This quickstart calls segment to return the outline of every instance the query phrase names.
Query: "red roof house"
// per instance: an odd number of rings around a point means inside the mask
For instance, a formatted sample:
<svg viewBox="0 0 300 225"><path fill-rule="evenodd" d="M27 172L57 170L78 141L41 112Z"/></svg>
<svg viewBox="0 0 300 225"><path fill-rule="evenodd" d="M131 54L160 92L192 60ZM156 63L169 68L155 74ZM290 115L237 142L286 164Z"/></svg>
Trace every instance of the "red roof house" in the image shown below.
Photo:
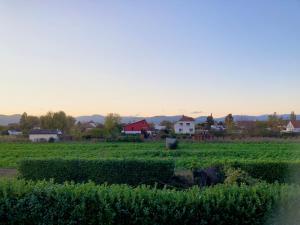
<svg viewBox="0 0 300 225"><path fill-rule="evenodd" d="M123 131L126 134L141 134L143 132L149 132L150 130L150 126L147 122L146 120L142 120L140 121L128 124L124 126Z"/></svg>
<svg viewBox="0 0 300 225"><path fill-rule="evenodd" d="M183 115L179 121L184 122L192 122L196 120L194 118Z"/></svg>

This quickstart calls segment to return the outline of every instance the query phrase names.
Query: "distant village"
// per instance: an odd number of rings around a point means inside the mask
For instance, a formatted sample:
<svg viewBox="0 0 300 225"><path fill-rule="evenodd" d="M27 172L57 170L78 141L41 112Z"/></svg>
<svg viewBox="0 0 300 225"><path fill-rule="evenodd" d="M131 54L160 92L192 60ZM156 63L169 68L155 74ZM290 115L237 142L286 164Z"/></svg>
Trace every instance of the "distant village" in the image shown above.
<svg viewBox="0 0 300 225"><path fill-rule="evenodd" d="M269 116L267 121L251 121L247 120L234 121L233 114L228 114L223 121L215 121L212 114L207 117L205 122L197 124L195 119L191 117L183 115L178 121L174 122L166 120L162 121L158 124L151 123L144 119L125 124L121 122L121 117L117 114L111 114L107 115L103 124L92 121L78 122L72 117L67 115L62 111L54 113L50 112L41 117L31 116L24 113L21 118L19 123L9 124L6 126L0 126L1 140L21 140L35 142L79 141L86 141L90 140L99 141L121 141L126 142L160 140L169 137L193 141L210 141L228 138L235 139L258 137L287 138L296 138L300 136L300 121L298 121L295 113L291 112L289 120L284 120L275 113Z"/></svg>

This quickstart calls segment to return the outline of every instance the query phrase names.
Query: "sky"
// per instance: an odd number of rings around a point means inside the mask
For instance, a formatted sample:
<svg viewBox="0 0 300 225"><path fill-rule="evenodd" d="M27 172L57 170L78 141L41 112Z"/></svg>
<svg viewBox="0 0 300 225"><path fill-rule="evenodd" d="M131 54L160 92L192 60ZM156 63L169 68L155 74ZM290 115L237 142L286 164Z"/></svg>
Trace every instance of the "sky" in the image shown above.
<svg viewBox="0 0 300 225"><path fill-rule="evenodd" d="M123 0L105 1L88 0L14 1L0 0L0 114L12 114L26 112L35 115L40 115L50 111L63 110L72 116L98 114L113 112L129 116L176 115L183 114L196 117L212 113L216 116L222 116L229 113L245 115L256 115L276 112L279 113L300 112L300 0L230 0L226 1L222 0Z"/></svg>

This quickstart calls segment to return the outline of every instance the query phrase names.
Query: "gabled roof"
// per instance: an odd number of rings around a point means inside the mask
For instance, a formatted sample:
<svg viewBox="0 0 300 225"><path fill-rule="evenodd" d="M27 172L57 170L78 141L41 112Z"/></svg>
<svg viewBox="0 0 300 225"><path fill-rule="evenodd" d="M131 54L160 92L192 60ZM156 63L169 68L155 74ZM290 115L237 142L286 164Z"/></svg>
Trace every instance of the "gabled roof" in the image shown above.
<svg viewBox="0 0 300 225"><path fill-rule="evenodd" d="M62 133L58 130L53 130L39 129L34 129L36 130L32 130L28 133L31 134L57 134L57 135Z"/></svg>
<svg viewBox="0 0 300 225"><path fill-rule="evenodd" d="M139 121L125 125L123 128L125 132L128 131L137 131L148 130L150 129L150 125L148 124L146 120L141 120Z"/></svg>
<svg viewBox="0 0 300 225"><path fill-rule="evenodd" d="M147 123L145 119L135 122L127 124L125 126L138 124L143 123Z"/></svg>
<svg viewBox="0 0 300 225"><path fill-rule="evenodd" d="M179 121L182 122L191 122L195 121L194 118L186 116L183 115Z"/></svg>
<svg viewBox="0 0 300 225"><path fill-rule="evenodd" d="M10 129L7 131L12 132L21 132L21 130L19 129Z"/></svg>
<svg viewBox="0 0 300 225"><path fill-rule="evenodd" d="M292 124L294 128L300 128L300 121L291 121Z"/></svg>

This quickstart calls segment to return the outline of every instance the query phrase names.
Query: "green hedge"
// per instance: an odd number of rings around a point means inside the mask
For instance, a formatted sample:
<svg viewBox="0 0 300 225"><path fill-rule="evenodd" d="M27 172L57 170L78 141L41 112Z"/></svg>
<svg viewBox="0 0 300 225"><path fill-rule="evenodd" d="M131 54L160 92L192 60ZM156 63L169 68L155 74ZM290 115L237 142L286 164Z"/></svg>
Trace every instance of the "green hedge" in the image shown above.
<svg viewBox="0 0 300 225"><path fill-rule="evenodd" d="M299 187L290 188L277 185L260 184L252 187L242 186L218 186L201 190L197 188L182 192L178 191L153 189L146 187L131 188L125 185L97 186L91 183L83 184L57 184L46 182L27 182L23 180L13 181L2 181L0 183L0 218L1 224L12 225L20 224L25 225L50 225L54 224L58 225L73 224L106 225L226 225L262 225L273 219L276 221L276 217L270 217L273 209L280 198L281 192L294 193L300 194ZM282 201L282 208L290 205L289 201ZM276 216L280 215L280 208L279 207Z"/></svg>
<svg viewBox="0 0 300 225"><path fill-rule="evenodd" d="M134 160L126 159L122 160L118 159L96 160L75 160L53 159L28 159L20 161L18 169L21 177L26 179L37 180L49 179L53 178L55 182L62 183L66 181L85 182L90 180L96 183L101 184L106 182L110 184L123 184L136 185L143 184L166 183L173 175L175 166L173 161L163 160Z"/></svg>
<svg viewBox="0 0 300 225"><path fill-rule="evenodd" d="M281 183L296 183L300 184L300 176L299 178L300 170L300 163L278 162L244 162L242 163L235 163L232 165L236 168L240 168L245 171L251 176L255 178L264 180L270 183L278 182Z"/></svg>

